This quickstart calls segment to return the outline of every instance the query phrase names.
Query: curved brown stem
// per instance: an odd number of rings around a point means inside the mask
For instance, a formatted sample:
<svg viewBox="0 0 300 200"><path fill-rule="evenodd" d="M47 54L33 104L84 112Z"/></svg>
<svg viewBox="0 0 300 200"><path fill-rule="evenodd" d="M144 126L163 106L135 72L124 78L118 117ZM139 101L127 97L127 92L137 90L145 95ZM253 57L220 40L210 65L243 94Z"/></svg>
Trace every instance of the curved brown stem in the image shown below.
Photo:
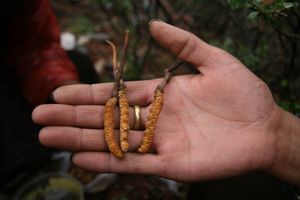
<svg viewBox="0 0 300 200"><path fill-rule="evenodd" d="M126 62L126 54L128 49L129 35L129 30L126 30L125 33L124 44L122 52L122 55L121 62L118 68L119 68L119 70L117 74L116 79L117 82L120 86L120 80L121 80L123 76L124 66Z"/></svg>
<svg viewBox="0 0 300 200"><path fill-rule="evenodd" d="M116 47L113 42L109 41L110 40L105 40L105 42L111 46L113 55L112 60L113 70L115 79L116 79L117 69L118 71L117 67L118 69L117 62L117 52Z"/></svg>
<svg viewBox="0 0 300 200"><path fill-rule="evenodd" d="M105 40L105 42L111 46L112 50L112 55L113 53L112 59L113 71L115 80L111 95L113 97L118 97L118 84L116 78L119 71L118 69L117 60L117 52L116 47L114 43L108 40Z"/></svg>
<svg viewBox="0 0 300 200"><path fill-rule="evenodd" d="M164 70L165 72L165 76L161 82L157 87L157 89L162 91L163 92L166 85L168 83L172 76L173 75L172 72L179 68L184 62L183 60L179 59L177 59L173 64Z"/></svg>

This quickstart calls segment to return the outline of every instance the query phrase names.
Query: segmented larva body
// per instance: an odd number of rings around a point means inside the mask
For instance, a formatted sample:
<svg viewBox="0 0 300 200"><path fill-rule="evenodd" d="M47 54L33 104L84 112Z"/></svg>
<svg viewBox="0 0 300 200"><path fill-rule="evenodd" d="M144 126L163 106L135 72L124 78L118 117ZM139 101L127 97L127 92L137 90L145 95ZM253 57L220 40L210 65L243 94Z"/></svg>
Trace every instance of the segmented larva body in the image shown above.
<svg viewBox="0 0 300 200"><path fill-rule="evenodd" d="M127 152L129 147L128 139L129 129L129 106L128 101L126 97L126 89L127 88L123 87L119 90L118 94L119 100L120 118L120 145L123 152Z"/></svg>
<svg viewBox="0 0 300 200"><path fill-rule="evenodd" d="M111 97L107 102L105 105L104 112L104 133L105 139L109 149L114 156L120 159L124 158L124 155L117 142L116 143L116 138L114 132L114 124L115 126L114 113L115 107L117 103L117 98L115 97Z"/></svg>
<svg viewBox="0 0 300 200"><path fill-rule="evenodd" d="M156 89L155 92L154 97L147 120L145 124L145 128L144 135L142 143L138 149L139 154L140 153L144 153L148 152L152 144L154 133L158 119L158 117L163 106L164 97L163 96L163 91L158 89Z"/></svg>

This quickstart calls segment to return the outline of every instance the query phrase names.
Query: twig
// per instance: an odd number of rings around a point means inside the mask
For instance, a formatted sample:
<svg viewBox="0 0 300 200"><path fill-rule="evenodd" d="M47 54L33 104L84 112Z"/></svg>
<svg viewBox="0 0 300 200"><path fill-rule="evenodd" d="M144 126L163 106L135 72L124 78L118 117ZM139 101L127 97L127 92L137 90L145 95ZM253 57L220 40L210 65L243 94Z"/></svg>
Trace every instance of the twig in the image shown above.
<svg viewBox="0 0 300 200"><path fill-rule="evenodd" d="M288 38L297 39L295 40L300 40L300 35L296 34L297 33L286 32L274 27L273 26L274 30Z"/></svg>
<svg viewBox="0 0 300 200"><path fill-rule="evenodd" d="M177 24L178 20L180 19L180 15L178 15L178 14L173 8L171 4L166 0L161 0L157 1L159 2L163 10L171 22L173 24Z"/></svg>
<svg viewBox="0 0 300 200"><path fill-rule="evenodd" d="M122 52L122 56L120 66L118 67L119 71L117 71L116 80L117 83L119 87L123 85L120 83L122 79L123 75L124 67L126 60L126 55L128 48L129 34L129 30L126 30L125 33L124 44Z"/></svg>
<svg viewBox="0 0 300 200"><path fill-rule="evenodd" d="M164 70L165 72L165 76L161 83L157 86L157 89L161 91L162 92L163 92L166 85L168 83L172 76L173 75L172 72L179 68L184 62L183 60L179 59L177 59L173 64Z"/></svg>

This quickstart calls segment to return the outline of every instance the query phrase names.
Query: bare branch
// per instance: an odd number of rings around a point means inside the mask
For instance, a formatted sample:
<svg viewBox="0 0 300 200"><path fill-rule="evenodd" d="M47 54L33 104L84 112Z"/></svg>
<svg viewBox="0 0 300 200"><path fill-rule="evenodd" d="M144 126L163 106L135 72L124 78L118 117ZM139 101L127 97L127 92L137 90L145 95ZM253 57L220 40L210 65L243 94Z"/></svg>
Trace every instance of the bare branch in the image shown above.
<svg viewBox="0 0 300 200"><path fill-rule="evenodd" d="M173 64L164 70L165 72L165 76L161 83L157 86L157 89L161 91L162 92L163 92L166 85L169 81L171 78L173 74L171 73L173 72L181 66L184 62L183 60L179 59L177 59Z"/></svg>
<svg viewBox="0 0 300 200"><path fill-rule="evenodd" d="M129 30L126 30L125 33L124 43L122 52L122 56L121 60L122 59L120 64L118 73L117 74L116 80L119 85L120 85L120 81L122 78L123 74L124 66L126 62L126 53L128 49L129 35Z"/></svg>

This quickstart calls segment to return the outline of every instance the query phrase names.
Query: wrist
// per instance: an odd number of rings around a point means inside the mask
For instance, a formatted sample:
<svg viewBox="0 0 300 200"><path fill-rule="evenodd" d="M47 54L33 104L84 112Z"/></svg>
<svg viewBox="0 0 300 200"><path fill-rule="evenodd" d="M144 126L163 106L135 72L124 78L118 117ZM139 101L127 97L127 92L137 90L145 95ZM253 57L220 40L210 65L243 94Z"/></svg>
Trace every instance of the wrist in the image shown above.
<svg viewBox="0 0 300 200"><path fill-rule="evenodd" d="M279 122L278 127L275 133L276 137L276 143L275 156L272 164L269 169L269 172L275 176L287 182L292 183L296 185L300 185L300 119L288 112L281 109L280 119Z"/></svg>

